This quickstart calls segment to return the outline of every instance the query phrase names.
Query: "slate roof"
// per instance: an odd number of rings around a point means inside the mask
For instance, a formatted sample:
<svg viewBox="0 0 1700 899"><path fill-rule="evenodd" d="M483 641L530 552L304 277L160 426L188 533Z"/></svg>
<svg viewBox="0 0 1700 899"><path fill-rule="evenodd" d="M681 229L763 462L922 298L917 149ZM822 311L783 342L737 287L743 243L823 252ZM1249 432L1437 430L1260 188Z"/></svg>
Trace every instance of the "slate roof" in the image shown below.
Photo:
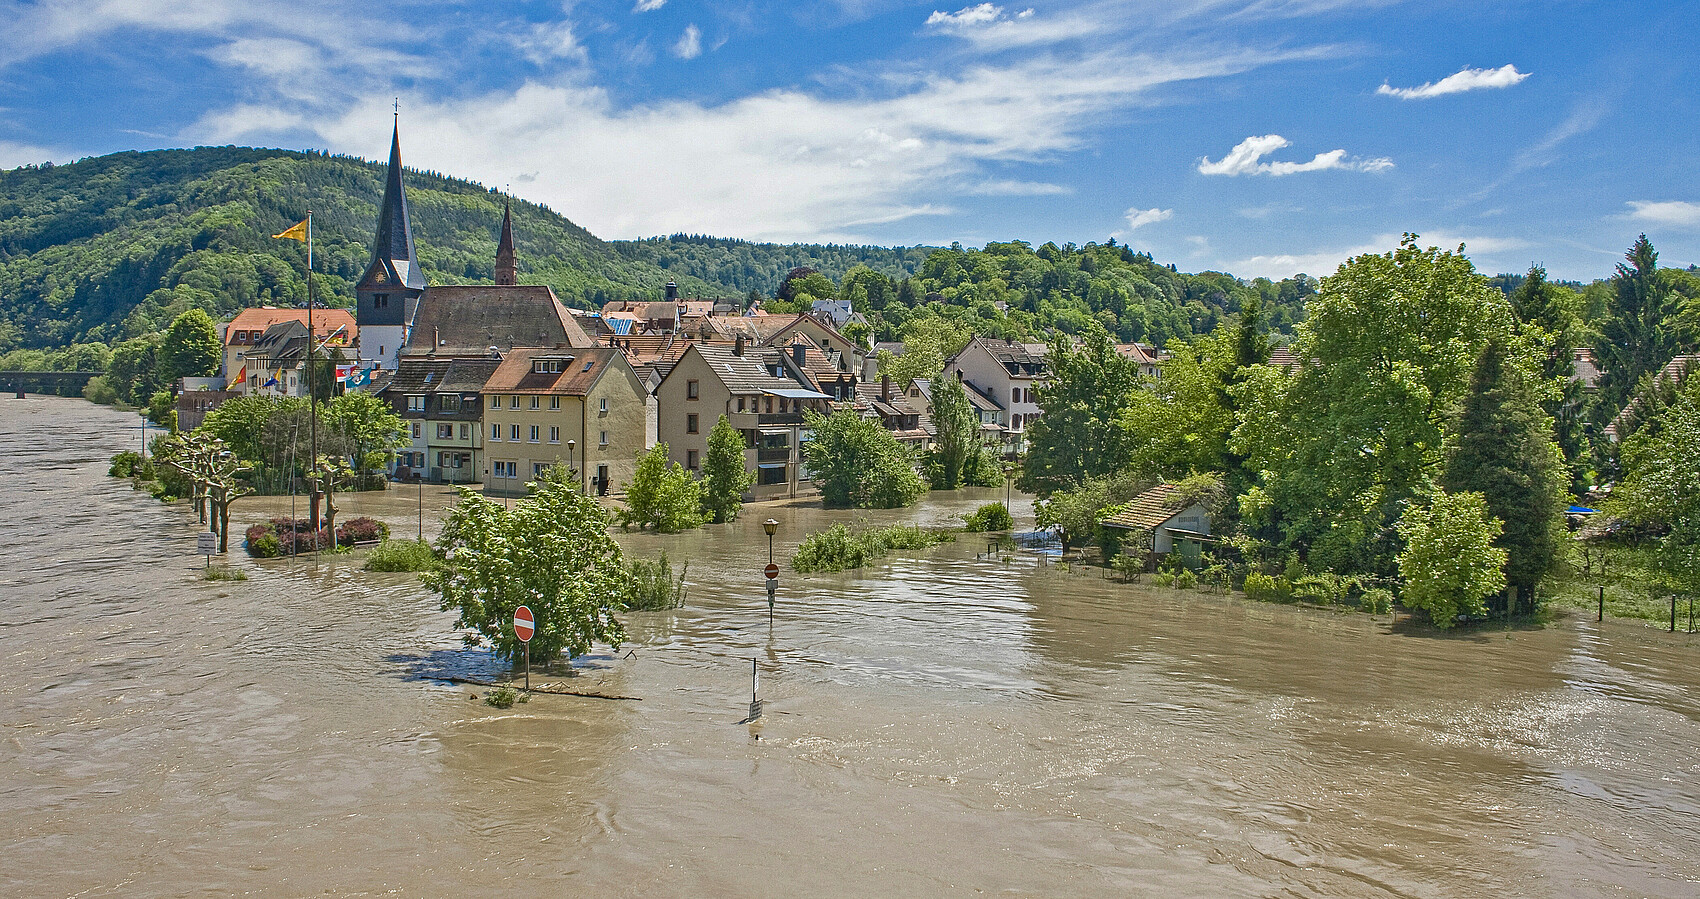
<svg viewBox="0 0 1700 899"><path fill-rule="evenodd" d="M1680 387L1685 381L1689 374L1695 371L1700 371L1700 353L1675 357L1654 376L1653 381L1669 381ZM1615 442L1621 433L1633 429L1629 426L1637 423L1641 416L1640 403L1633 399L1615 416L1613 420L1604 430L1605 437Z"/></svg>
<svg viewBox="0 0 1700 899"><path fill-rule="evenodd" d="M591 347L594 342L547 286L468 285L428 287L420 298L407 345L401 355L419 355L434 352L437 356L487 356L491 346L502 352L517 346L550 346Z"/></svg>
<svg viewBox="0 0 1700 899"><path fill-rule="evenodd" d="M606 347L571 349L516 347L505 356L485 385L485 392L581 396L587 395L605 372L624 363L624 358L619 350ZM541 359L561 359L563 363L561 372L535 372L533 363Z"/></svg>
<svg viewBox="0 0 1700 899"><path fill-rule="evenodd" d="M1030 344L975 336L951 362L965 353L978 349L988 353L1014 377L1042 377L1046 373L1045 355L1048 348L1041 344Z"/></svg>
<svg viewBox="0 0 1700 899"><path fill-rule="evenodd" d="M742 356L735 355L733 347L716 345L694 344L690 350L699 353L730 391L735 394L759 393L771 390L789 390L805 386L790 378L776 377L769 372L758 355L748 351Z"/></svg>
<svg viewBox="0 0 1700 899"><path fill-rule="evenodd" d="M418 265L411 233L410 218L402 180L402 167L399 148L399 125L392 134L392 145L388 167L386 185L378 222L371 261L360 285L363 289L387 283L397 283L410 289L424 289L426 281ZM382 271L382 281L375 277Z"/></svg>
<svg viewBox="0 0 1700 899"><path fill-rule="evenodd" d="M1601 373L1595 361L1591 348L1582 347L1573 349L1573 375L1575 379L1581 382L1585 389L1596 389L1601 378Z"/></svg>
<svg viewBox="0 0 1700 899"><path fill-rule="evenodd" d="M1149 530L1157 528L1188 506L1176 485L1162 484L1147 491L1134 499L1125 510L1102 521L1103 526L1135 530Z"/></svg>
<svg viewBox="0 0 1700 899"><path fill-rule="evenodd" d="M401 360L387 382L378 392L395 394L456 393L481 392L490 376L501 362L493 358L475 359L442 359L415 357Z"/></svg>

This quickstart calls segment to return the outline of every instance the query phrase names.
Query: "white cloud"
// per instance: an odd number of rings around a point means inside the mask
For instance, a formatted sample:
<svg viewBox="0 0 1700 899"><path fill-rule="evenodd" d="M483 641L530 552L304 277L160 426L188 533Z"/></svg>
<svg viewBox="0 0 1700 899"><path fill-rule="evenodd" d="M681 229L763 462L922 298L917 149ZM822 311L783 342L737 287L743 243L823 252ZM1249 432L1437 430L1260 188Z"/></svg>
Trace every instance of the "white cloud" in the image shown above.
<svg viewBox="0 0 1700 899"><path fill-rule="evenodd" d="M518 47L528 60L538 65L543 65L559 60L564 60L582 63L588 61L588 53L578 39L572 22L561 22L535 24L528 35L515 41Z"/></svg>
<svg viewBox="0 0 1700 899"><path fill-rule="evenodd" d="M1002 8L988 2L964 8L954 13L934 11L924 23L929 26L945 28L960 28L989 24L1002 18Z"/></svg>
<svg viewBox="0 0 1700 899"><path fill-rule="evenodd" d="M667 0L637 0L632 10L634 14L654 11L660 9L666 4Z"/></svg>
<svg viewBox="0 0 1700 899"><path fill-rule="evenodd" d="M1700 204L1683 201L1629 201L1627 205L1632 208L1628 218L1662 225L1687 226L1700 225Z"/></svg>
<svg viewBox="0 0 1700 899"><path fill-rule="evenodd" d="M1009 180L989 180L972 184L965 188L965 193L981 196L1003 196L1020 197L1065 195L1073 193L1073 189L1067 186L1052 183Z"/></svg>
<svg viewBox="0 0 1700 899"><path fill-rule="evenodd" d="M1393 96L1402 99L1426 99L1450 94L1482 89L1506 88L1517 84L1529 77L1529 73L1518 72L1512 63L1496 69L1476 69L1465 67L1460 71L1437 82L1426 83L1412 88L1395 88L1385 83L1376 91L1380 95Z"/></svg>
<svg viewBox="0 0 1700 899"><path fill-rule="evenodd" d="M1124 214L1128 222L1128 231L1136 230L1146 225L1165 221L1173 217L1173 210L1156 208L1141 210L1137 208L1130 208Z"/></svg>
<svg viewBox="0 0 1700 899"><path fill-rule="evenodd" d="M700 29L694 24L689 24L673 49L674 55L681 59L689 60L700 56L702 52Z"/></svg>
<svg viewBox="0 0 1700 899"><path fill-rule="evenodd" d="M65 156L42 147L9 141L0 140L0 170L7 170L26 165L38 165L45 162L65 161Z"/></svg>
<svg viewBox="0 0 1700 899"><path fill-rule="evenodd" d="M1329 170L1334 169L1367 172L1379 172L1393 167L1393 161L1384 157L1365 159L1349 158L1343 148L1318 154L1310 162L1262 162L1262 157L1280 149L1291 146L1291 142L1279 135L1250 136L1236 146L1219 161L1213 162L1206 157L1200 160L1197 169L1201 174L1234 176L1247 175L1281 176L1304 172Z"/></svg>
<svg viewBox="0 0 1700 899"><path fill-rule="evenodd" d="M1360 245L1340 250L1287 254L1257 255L1230 263L1225 269L1242 278L1266 277L1278 280L1302 273L1320 278L1333 274L1346 260L1367 254L1386 254L1399 246L1402 234L1381 234ZM1419 246L1455 250L1461 243L1471 258L1526 249L1530 244L1522 239L1481 236L1468 238L1438 232L1419 236Z"/></svg>

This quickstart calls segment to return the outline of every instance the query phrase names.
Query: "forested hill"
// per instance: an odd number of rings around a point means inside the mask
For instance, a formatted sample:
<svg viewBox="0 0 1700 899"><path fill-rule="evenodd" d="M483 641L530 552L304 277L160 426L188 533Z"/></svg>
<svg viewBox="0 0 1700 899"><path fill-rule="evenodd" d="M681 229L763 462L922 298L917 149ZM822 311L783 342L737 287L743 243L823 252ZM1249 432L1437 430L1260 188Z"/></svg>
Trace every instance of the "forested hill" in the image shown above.
<svg viewBox="0 0 1700 899"><path fill-rule="evenodd" d="M0 352L91 343L108 344L156 333L190 307L224 318L249 305L305 303L304 245L271 237L314 210L316 291L330 305L346 305L367 262L385 175L384 164L314 152L226 147L203 148L120 153L61 166L41 165L0 172ZM982 249L751 243L743 240L684 235L633 241L603 241L546 207L515 199L513 205L521 282L548 284L568 305L593 306L609 300L659 297L667 280L677 280L686 296L742 298L753 292L778 297L770 309L806 308L806 301L840 294L875 315L873 337L895 340L916 315L944 315L971 332L1039 337L1053 329L1076 334L1094 320L1122 339L1158 343L1210 330L1252 296L1262 296L1267 324L1285 332L1300 318L1315 281L1248 282L1218 273L1185 274L1117 245L994 243ZM427 277L434 284L490 282L504 196L468 181L410 169L407 184L416 247ZM787 275L819 272L805 283Z"/></svg>
<svg viewBox="0 0 1700 899"><path fill-rule="evenodd" d="M60 346L81 342L109 342L154 332L190 306L227 316L242 307L267 302L290 304L305 302L304 245L270 237L314 210L316 290L333 306L352 302L352 285L367 264L386 170L382 164L311 152L204 146L196 149L121 153L60 166L27 167L0 173L0 349ZM735 287L664 271L651 261L628 257L546 207L514 200L515 235L522 281L549 284L567 303L581 306L610 299L659 296L667 279L678 279L686 293L707 296L741 296ZM432 284L490 281L504 198L473 182L409 170L407 182L417 252Z"/></svg>

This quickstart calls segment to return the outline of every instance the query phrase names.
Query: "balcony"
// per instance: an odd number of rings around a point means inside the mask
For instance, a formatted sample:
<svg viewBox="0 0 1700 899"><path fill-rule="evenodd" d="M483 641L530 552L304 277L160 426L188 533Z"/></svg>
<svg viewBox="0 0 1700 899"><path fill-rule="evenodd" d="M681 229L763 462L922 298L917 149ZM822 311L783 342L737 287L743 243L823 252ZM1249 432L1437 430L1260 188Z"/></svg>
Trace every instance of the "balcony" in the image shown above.
<svg viewBox="0 0 1700 899"><path fill-rule="evenodd" d="M802 413L762 413L757 416L759 426L786 426L801 425L805 422Z"/></svg>
<svg viewBox="0 0 1700 899"><path fill-rule="evenodd" d="M782 463L791 461L791 449L788 445L784 447L759 447L756 452L758 463Z"/></svg>

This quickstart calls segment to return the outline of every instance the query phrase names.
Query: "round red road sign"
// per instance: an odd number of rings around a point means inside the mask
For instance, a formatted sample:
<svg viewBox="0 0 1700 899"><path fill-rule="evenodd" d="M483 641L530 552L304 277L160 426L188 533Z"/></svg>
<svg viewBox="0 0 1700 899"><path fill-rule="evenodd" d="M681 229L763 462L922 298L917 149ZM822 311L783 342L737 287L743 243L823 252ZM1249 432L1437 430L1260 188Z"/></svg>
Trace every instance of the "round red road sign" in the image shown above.
<svg viewBox="0 0 1700 899"><path fill-rule="evenodd" d="M764 569L765 577L770 580L778 579L779 571L779 567L774 563L768 563Z"/></svg>
<svg viewBox="0 0 1700 899"><path fill-rule="evenodd" d="M515 610L513 624L516 636L521 642L529 642L535 634L535 618L528 606L522 605Z"/></svg>

